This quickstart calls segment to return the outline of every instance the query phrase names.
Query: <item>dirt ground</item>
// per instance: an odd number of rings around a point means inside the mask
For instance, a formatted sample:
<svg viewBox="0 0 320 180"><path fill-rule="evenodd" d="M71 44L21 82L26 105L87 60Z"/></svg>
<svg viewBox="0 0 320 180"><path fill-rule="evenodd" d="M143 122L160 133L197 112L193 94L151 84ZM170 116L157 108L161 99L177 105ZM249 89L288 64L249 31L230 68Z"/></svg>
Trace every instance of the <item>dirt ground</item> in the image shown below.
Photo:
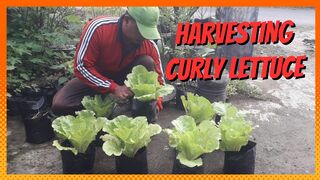
<svg viewBox="0 0 320 180"><path fill-rule="evenodd" d="M295 30L296 36L293 42L288 46L280 45L255 46L254 55L298 55L307 54L308 60L306 63L305 78L288 80L282 79L276 81L272 80L260 80L248 81L253 85L258 86L262 91L264 95L264 100L251 99L243 96L236 96L229 99L229 101L247 113L247 117L258 127L254 131L251 139L257 142L256 163L256 174L304 174L315 173L315 134L314 130L315 100L315 59L314 52L315 30L313 25L298 26ZM62 173L62 168L60 153L56 148L52 147L52 142L36 145L30 144L25 142L25 138L23 124L18 117L8 117L7 128L7 173L20 174L49 174ZM159 135L154 137L147 149L148 153L149 173L171 173L174 156L172 149L168 145L167 137L163 132ZM102 173L106 174L115 173L115 161L113 157L107 157L99 147L97 150L94 173ZM223 159L223 152L218 151L204 157L205 173L222 173ZM170 122L184 112L176 109L174 103L166 104L164 111L161 112L157 123L163 128L167 128L171 126Z"/></svg>

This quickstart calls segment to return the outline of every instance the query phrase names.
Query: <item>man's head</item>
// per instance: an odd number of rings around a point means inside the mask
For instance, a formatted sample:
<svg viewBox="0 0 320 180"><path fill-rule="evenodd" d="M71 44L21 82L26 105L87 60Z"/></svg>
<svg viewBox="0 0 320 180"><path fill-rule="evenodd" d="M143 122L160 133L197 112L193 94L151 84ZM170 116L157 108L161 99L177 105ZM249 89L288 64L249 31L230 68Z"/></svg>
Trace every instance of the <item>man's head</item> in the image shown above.
<svg viewBox="0 0 320 180"><path fill-rule="evenodd" d="M159 9L156 7L128 7L128 9L126 13L123 17L122 28L122 30L126 38L131 44L138 45L145 39L159 39L160 37L158 30L157 31L157 26L159 18Z"/></svg>

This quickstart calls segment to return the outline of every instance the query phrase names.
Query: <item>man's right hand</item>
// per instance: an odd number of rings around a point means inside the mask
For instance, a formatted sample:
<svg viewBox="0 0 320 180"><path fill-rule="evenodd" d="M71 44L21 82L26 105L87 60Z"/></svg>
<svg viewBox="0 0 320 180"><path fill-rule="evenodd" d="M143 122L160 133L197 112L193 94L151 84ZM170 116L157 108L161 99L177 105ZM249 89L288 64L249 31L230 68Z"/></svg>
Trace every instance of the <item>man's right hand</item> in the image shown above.
<svg viewBox="0 0 320 180"><path fill-rule="evenodd" d="M133 96L133 92L126 86L124 85L122 86L117 86L114 92L115 96L119 97L119 98L124 100L129 98Z"/></svg>

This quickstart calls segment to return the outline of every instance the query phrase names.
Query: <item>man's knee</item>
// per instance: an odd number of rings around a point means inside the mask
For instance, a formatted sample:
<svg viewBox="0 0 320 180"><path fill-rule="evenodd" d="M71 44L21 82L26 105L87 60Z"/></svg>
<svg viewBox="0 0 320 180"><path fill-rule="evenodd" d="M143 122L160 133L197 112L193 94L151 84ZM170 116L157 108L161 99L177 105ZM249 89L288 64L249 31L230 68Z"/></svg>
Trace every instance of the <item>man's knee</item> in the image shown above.
<svg viewBox="0 0 320 180"><path fill-rule="evenodd" d="M148 68L148 71L155 71L155 63L152 57L145 55L144 55L137 57L135 60L135 66L138 65L142 65L146 67L147 70Z"/></svg>
<svg viewBox="0 0 320 180"><path fill-rule="evenodd" d="M78 111L82 109L82 106L77 104L72 104L74 103L70 102L66 99L60 96L59 91L54 97L52 103L51 109L54 114L58 116L69 115L74 115L76 110L77 111Z"/></svg>

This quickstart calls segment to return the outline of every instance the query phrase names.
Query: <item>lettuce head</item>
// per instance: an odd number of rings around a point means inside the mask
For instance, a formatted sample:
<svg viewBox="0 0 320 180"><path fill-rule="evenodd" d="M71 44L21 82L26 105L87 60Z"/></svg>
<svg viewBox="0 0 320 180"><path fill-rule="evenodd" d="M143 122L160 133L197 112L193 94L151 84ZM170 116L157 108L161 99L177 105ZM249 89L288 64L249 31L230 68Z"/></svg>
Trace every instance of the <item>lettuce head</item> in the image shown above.
<svg viewBox="0 0 320 180"><path fill-rule="evenodd" d="M111 113L112 114L114 106L115 106L115 101L108 95L103 98L101 95L95 95L94 97L86 96L83 98L81 102L85 109L93 111L96 115L98 117L110 117Z"/></svg>
<svg viewBox="0 0 320 180"><path fill-rule="evenodd" d="M162 97L169 94L174 90L173 86L168 84L164 85L161 85L158 80L158 75L156 72L152 71L148 71L144 66L140 65L138 65L133 68L131 73L127 75L127 80L123 83L132 90L134 94L134 98L140 101L146 102L156 100L159 98L157 97Z"/></svg>
<svg viewBox="0 0 320 180"><path fill-rule="evenodd" d="M57 147L60 150L70 150L76 155L79 153L85 153L89 145L95 138L98 132L102 129L103 125L107 120L106 118L96 118L94 112L87 110L77 111L75 117L70 115L64 116L59 117L53 121L52 126L57 136L64 140L68 140L71 143L72 147L63 147L56 139L53 143L53 146Z"/></svg>
<svg viewBox="0 0 320 180"><path fill-rule="evenodd" d="M169 143L170 147L176 148L177 152L177 159L179 159L180 163L186 166L191 167L200 166L203 164L202 160L200 156L206 153L210 153L215 150L219 149L219 141L221 137L219 129L216 126L214 122L210 121L202 121L197 127L195 120L190 116L184 115L172 121L173 129L165 129L165 131L169 136Z"/></svg>
<svg viewBox="0 0 320 180"><path fill-rule="evenodd" d="M229 105L226 110L224 116L222 116L219 126L221 133L221 138L222 140L220 144L220 149L224 151L240 151L241 147L247 144L253 128L250 122L246 121L244 117L238 112L237 108L231 105Z"/></svg>
<svg viewBox="0 0 320 180"><path fill-rule="evenodd" d="M215 114L215 113L210 102L210 101L203 97L198 95L194 95L193 93L187 93L187 96L181 96L181 98L186 114L194 118L196 123L198 124L203 121L206 120L212 120Z"/></svg>
<svg viewBox="0 0 320 180"><path fill-rule="evenodd" d="M103 131L109 133L101 137L103 141L105 141L102 147L103 151L109 156L113 155L118 156L122 154L128 157L134 157L137 151L143 147L147 146L150 141L151 141L151 137L161 132L161 126L154 124L148 124L146 117L138 116L140 117L133 118L121 115L110 121L106 122L103 128Z"/></svg>

